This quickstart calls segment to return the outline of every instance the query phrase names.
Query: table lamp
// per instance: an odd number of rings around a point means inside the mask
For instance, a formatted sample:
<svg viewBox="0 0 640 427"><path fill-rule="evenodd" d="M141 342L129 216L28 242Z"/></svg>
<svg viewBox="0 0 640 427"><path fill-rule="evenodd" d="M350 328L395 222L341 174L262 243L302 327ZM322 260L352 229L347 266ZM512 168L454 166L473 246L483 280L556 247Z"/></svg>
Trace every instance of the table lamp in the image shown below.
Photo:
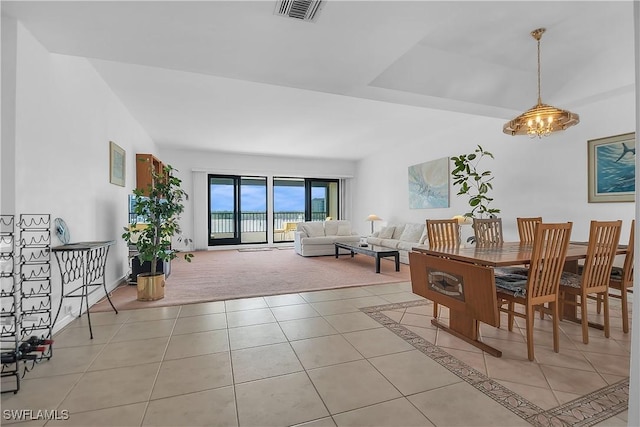
<svg viewBox="0 0 640 427"><path fill-rule="evenodd" d="M371 234L375 233L374 232L374 222L377 221L381 221L382 219L376 215L374 214L370 214L366 219L366 220L371 222Z"/></svg>

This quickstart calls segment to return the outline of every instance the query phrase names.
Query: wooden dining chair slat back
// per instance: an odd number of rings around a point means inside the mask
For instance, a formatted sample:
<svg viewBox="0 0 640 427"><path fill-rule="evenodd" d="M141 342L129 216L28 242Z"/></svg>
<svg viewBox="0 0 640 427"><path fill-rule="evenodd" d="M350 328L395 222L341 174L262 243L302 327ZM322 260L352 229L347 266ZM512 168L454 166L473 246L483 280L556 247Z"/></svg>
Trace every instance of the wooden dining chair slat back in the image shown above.
<svg viewBox="0 0 640 427"><path fill-rule="evenodd" d="M554 351L559 353L559 315L558 292L560 279L565 262L568 247L572 228L572 222L552 224L537 223L535 229L531 259L528 275L519 282L520 289L515 291L513 286L516 282L511 279L509 286L505 287L505 277L496 277L497 298L499 302L508 301L508 308L500 307L500 311L508 313L508 324L509 332L513 330L513 321L515 316L526 319L526 331L528 359L534 361L533 341L534 307L543 307L548 304L553 323L553 337ZM515 303L525 306L524 314L514 309Z"/></svg>
<svg viewBox="0 0 640 427"><path fill-rule="evenodd" d="M430 247L454 246L459 245L460 241L459 223L457 219L444 219L442 220L426 220L427 235Z"/></svg>
<svg viewBox="0 0 640 427"><path fill-rule="evenodd" d="M542 217L517 217L517 225L521 244L522 243L532 243L534 239L535 233L535 225L542 222Z"/></svg>
<svg viewBox="0 0 640 427"><path fill-rule="evenodd" d="M609 303L608 299L611 268L619 242L622 221L591 221L586 259L581 274L566 272L562 275L560 287L562 303L574 305L580 308L580 316L582 327L583 342L588 345L588 319L587 300L590 295L602 297L604 309L603 321L605 337L609 337L610 332L609 323ZM566 295L573 295L572 299L568 299Z"/></svg>
<svg viewBox="0 0 640 427"><path fill-rule="evenodd" d="M633 284L634 243L635 227L635 220L632 220L628 243L622 267L613 266L610 277L609 286L610 289L617 289L618 293L609 292L609 297L621 300L622 319L623 333L629 333L629 327L628 294L632 290ZM597 304L597 313L601 314L602 299L602 295L596 296Z"/></svg>
<svg viewBox="0 0 640 427"><path fill-rule="evenodd" d="M489 218L483 219L473 218L473 227L476 245L490 245L501 244L504 242L502 228L502 218Z"/></svg>
<svg viewBox="0 0 640 427"><path fill-rule="evenodd" d="M460 244L460 237L459 224L457 219L445 219L441 220L426 220L426 229L428 242L430 247L456 246ZM438 304L434 302L433 305L433 317L438 318Z"/></svg>

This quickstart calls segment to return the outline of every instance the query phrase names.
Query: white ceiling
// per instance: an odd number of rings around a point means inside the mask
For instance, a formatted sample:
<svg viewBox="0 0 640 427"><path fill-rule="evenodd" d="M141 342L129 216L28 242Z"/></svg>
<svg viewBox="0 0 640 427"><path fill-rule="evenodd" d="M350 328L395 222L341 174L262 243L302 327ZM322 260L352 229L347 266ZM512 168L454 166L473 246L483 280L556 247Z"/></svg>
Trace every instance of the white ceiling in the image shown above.
<svg viewBox="0 0 640 427"><path fill-rule="evenodd" d="M159 146L244 153L352 159L359 159L389 142L431 133L454 125L453 111L507 120L536 104L536 44L529 32L538 27L548 28L542 39L542 101L578 112L581 105L634 86L633 1L467 1L355 1L327 0L314 24L274 15L275 1L68 1L1 1L2 12L14 16L51 52L90 58L97 71Z"/></svg>

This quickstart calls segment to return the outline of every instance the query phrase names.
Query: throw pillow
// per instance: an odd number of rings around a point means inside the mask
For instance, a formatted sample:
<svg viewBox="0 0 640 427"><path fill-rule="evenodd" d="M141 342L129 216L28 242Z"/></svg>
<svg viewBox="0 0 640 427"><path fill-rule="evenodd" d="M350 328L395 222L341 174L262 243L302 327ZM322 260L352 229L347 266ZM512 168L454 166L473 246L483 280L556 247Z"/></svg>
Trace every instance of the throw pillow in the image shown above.
<svg viewBox="0 0 640 427"><path fill-rule="evenodd" d="M337 235L340 236L347 236L351 235L351 229L350 225L346 224L343 224L338 226Z"/></svg>
<svg viewBox="0 0 640 427"><path fill-rule="evenodd" d="M332 236L339 235L339 234L338 230L340 226L348 225L350 228L350 221L346 220L328 220L324 222L325 234L327 236Z"/></svg>
<svg viewBox="0 0 640 427"><path fill-rule="evenodd" d="M339 225L337 220L328 220L324 222L325 235L328 236L333 236L337 235L338 229L338 225Z"/></svg>
<svg viewBox="0 0 640 427"><path fill-rule="evenodd" d="M380 231L378 237L382 239L391 239L395 230L395 226L390 226L386 227L383 227Z"/></svg>
<svg viewBox="0 0 640 427"><path fill-rule="evenodd" d="M307 235L309 237L325 237L323 222L306 222L298 226L302 228L302 229Z"/></svg>
<svg viewBox="0 0 640 427"><path fill-rule="evenodd" d="M426 225L420 224L415 224L409 223L406 224L403 232L399 240L409 242L415 243L419 242L421 236Z"/></svg>
<svg viewBox="0 0 640 427"><path fill-rule="evenodd" d="M393 239L400 240L400 238L404 230L405 226L405 224L398 224L400 225L396 225L395 228L393 235L391 238Z"/></svg>

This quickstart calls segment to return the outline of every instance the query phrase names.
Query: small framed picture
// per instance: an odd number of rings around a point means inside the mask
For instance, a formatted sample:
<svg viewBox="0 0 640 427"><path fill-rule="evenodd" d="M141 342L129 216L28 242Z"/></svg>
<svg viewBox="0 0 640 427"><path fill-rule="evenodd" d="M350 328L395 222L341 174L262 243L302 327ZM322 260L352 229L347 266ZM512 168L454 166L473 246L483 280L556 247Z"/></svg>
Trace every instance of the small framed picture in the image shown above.
<svg viewBox="0 0 640 427"><path fill-rule="evenodd" d="M126 157L124 149L123 149L114 142L110 141L110 183L121 186L125 187L126 177L126 172L125 163Z"/></svg>
<svg viewBox="0 0 640 427"><path fill-rule="evenodd" d="M635 197L635 132L588 141L588 203L612 202L634 202Z"/></svg>

